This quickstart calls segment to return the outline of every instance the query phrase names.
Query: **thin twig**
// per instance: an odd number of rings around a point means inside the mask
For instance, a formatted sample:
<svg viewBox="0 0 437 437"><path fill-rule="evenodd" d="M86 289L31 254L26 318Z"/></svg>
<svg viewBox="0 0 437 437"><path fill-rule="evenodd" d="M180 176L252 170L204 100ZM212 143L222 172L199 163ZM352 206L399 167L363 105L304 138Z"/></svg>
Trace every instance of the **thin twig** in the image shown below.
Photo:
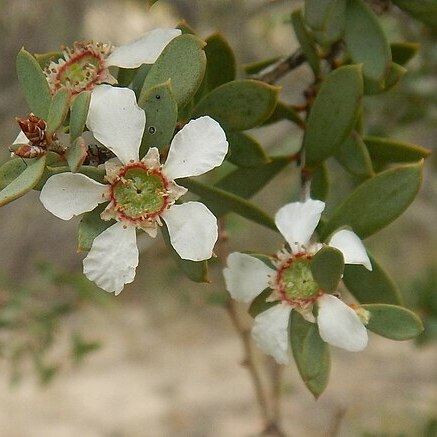
<svg viewBox="0 0 437 437"><path fill-rule="evenodd" d="M263 420L267 423L269 423L269 414L268 401L263 388L260 375L255 363L252 345L249 331L243 324L239 316L236 302L231 299L227 303L226 308L233 324L242 341L245 355L243 363L248 370L250 374L255 391L257 400Z"/></svg>
<svg viewBox="0 0 437 437"><path fill-rule="evenodd" d="M289 72L298 67L304 63L306 59L302 51L299 49L293 53L289 56L267 67L256 74L251 76L251 78L257 80L265 82L269 84L273 84L275 83Z"/></svg>
<svg viewBox="0 0 437 437"><path fill-rule="evenodd" d="M279 365L275 360L272 360L271 367L272 365L270 376L271 376L272 396L272 421L278 425L280 421L281 415L281 410L282 378L282 374L283 366Z"/></svg>

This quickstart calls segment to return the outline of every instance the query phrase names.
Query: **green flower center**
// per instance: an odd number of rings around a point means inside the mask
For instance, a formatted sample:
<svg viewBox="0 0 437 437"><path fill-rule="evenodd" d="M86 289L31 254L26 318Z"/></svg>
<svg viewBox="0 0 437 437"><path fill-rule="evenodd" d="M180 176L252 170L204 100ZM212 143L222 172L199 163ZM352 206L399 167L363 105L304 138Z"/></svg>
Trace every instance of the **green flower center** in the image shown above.
<svg viewBox="0 0 437 437"><path fill-rule="evenodd" d="M90 52L84 52L72 58L61 67L58 73L57 78L58 81L69 88L73 91L79 92L88 87L97 80L102 69L104 68L99 57Z"/></svg>
<svg viewBox="0 0 437 437"><path fill-rule="evenodd" d="M140 164L135 164L137 165L125 167L119 175L112 187L112 196L116 208L126 219L141 220L152 219L161 213L167 207L167 182L163 175L157 170L152 171Z"/></svg>
<svg viewBox="0 0 437 437"><path fill-rule="evenodd" d="M310 267L310 259L303 257L292 258L278 270L277 277L277 282L279 291L285 300L295 302L303 301L306 302L317 298L320 290L320 287L314 279Z"/></svg>

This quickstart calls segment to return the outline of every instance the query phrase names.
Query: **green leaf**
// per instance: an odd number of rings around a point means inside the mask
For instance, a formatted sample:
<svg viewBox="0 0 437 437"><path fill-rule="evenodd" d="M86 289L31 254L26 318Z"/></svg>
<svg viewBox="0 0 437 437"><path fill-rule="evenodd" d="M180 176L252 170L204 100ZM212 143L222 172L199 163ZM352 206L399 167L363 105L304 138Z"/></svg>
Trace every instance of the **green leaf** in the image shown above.
<svg viewBox="0 0 437 437"><path fill-rule="evenodd" d="M400 216L414 199L419 189L422 180L423 162L407 165L385 171L366 181L353 191L335 211L333 215L322 229L322 235L323 239L337 229L346 225L350 226L356 234L362 238L366 238L386 226Z"/></svg>
<svg viewBox="0 0 437 437"><path fill-rule="evenodd" d="M393 0L394 4L418 20L422 22L435 29L437 29L437 2L434 0Z"/></svg>
<svg viewBox="0 0 437 437"><path fill-rule="evenodd" d="M271 157L271 162L267 164L253 168L239 168L230 173L218 181L215 186L221 189L234 194L245 199L250 198L260 190L283 169L291 162L290 158L288 156L282 157ZM224 204L222 205L216 205L216 212L220 217L231 210Z"/></svg>
<svg viewBox="0 0 437 437"><path fill-rule="evenodd" d="M137 100L139 99L141 92L145 79L151 68L153 64L142 64L136 71L136 73L132 81L132 88L135 93Z"/></svg>
<svg viewBox="0 0 437 437"><path fill-rule="evenodd" d="M385 81L375 81L371 79L364 77L364 95L373 95L382 93L387 91L393 88L407 71L404 67L395 63L392 63L386 76Z"/></svg>
<svg viewBox="0 0 437 437"><path fill-rule="evenodd" d="M186 34L173 39L165 48L159 57L150 69L144 81L139 100L141 101L144 95L151 88L164 83L170 79L175 99L179 107L183 106L194 96L202 81L205 73L206 65L206 56L204 50L205 43L198 38L192 35Z"/></svg>
<svg viewBox="0 0 437 437"><path fill-rule="evenodd" d="M317 398L322 394L326 387L328 382L330 370L330 358L329 347L320 337L316 323L311 323L303 319L301 315L296 311L292 311L289 326L289 334L292 351L299 372L304 383L313 395Z"/></svg>
<svg viewBox="0 0 437 437"><path fill-rule="evenodd" d="M299 8L299 10L292 11L291 19L295 34L307 61L313 71L315 76L318 77L320 73L320 58L315 44L312 38L306 28L303 19L302 12Z"/></svg>
<svg viewBox="0 0 437 437"><path fill-rule="evenodd" d="M234 54L229 44L219 32L207 37L205 50L207 61L207 65L205 77L206 87L208 91L212 90L223 84L234 80L236 76L236 62Z"/></svg>
<svg viewBox="0 0 437 437"><path fill-rule="evenodd" d="M63 124L68 112L69 108L70 99L70 95L69 91L65 88L60 88L54 95L50 106L48 115L47 120L47 129L46 136L49 137L60 128Z"/></svg>
<svg viewBox="0 0 437 437"><path fill-rule="evenodd" d="M0 168L0 190L2 190L21 174L27 167L26 161L20 158L12 158L4 163Z"/></svg>
<svg viewBox="0 0 437 437"><path fill-rule="evenodd" d="M399 141L387 138L369 136L364 138L364 140L372 160L383 166L391 163L402 162L409 162L418 161L429 156L431 154L431 150L425 148L420 146Z"/></svg>
<svg viewBox="0 0 437 437"><path fill-rule="evenodd" d="M343 281L345 285L354 297L361 303L377 303L394 304L403 305L403 299L399 289L392 279L375 258L369 255L372 266L372 271L367 270L364 266L358 265L346 264L344 272Z"/></svg>
<svg viewBox="0 0 437 437"><path fill-rule="evenodd" d="M153 87L143 94L138 105L144 109L146 116L146 125L143 136L140 151L140 156L144 156L149 147L156 147L160 149L164 146L168 145L173 137L177 123L178 111L177 104L172 91L171 81Z"/></svg>
<svg viewBox="0 0 437 437"><path fill-rule="evenodd" d="M361 0L349 0L347 4L346 16L345 41L349 52L354 63L359 64L363 64L363 72L364 76L378 82L383 82L389 70L392 61L390 47L383 30L377 18L370 8Z"/></svg>
<svg viewBox="0 0 437 437"><path fill-rule="evenodd" d="M75 97L71 107L70 120L70 132L71 140L73 141L80 136L81 136L85 128L86 121L88 113L91 97L91 91L83 91Z"/></svg>
<svg viewBox="0 0 437 437"><path fill-rule="evenodd" d="M26 161L27 167L12 181L4 188L0 192L0 207L22 196L31 190L38 182L41 178L45 167L46 159L45 155L37 159Z"/></svg>
<svg viewBox="0 0 437 437"><path fill-rule="evenodd" d="M223 215L223 207L245 218L275 231L277 231L273 218L266 213L249 202L240 197L219 188L206 185L188 178L182 178L177 181L182 185L187 188L193 193L199 196L204 204L212 211L215 216Z"/></svg>
<svg viewBox="0 0 437 437"><path fill-rule="evenodd" d="M329 175L327 170L326 165L322 164L315 168L312 174L311 185L310 191L312 199L325 200L329 193L330 184L329 179Z"/></svg>
<svg viewBox="0 0 437 437"><path fill-rule="evenodd" d="M25 98L32 112L37 116L47 121L47 119L52 98L49 86L46 78L40 66L35 58L23 48L22 48L17 56L16 65L18 78Z"/></svg>
<svg viewBox="0 0 437 437"><path fill-rule="evenodd" d="M117 85L121 87L128 87L133 81L140 67L134 68L127 68L119 67L117 75Z"/></svg>
<svg viewBox="0 0 437 437"><path fill-rule="evenodd" d="M366 325L367 329L373 332L384 337L395 340L409 340L419 335L423 330L423 326L421 320L411 311L399 306L384 304L371 304L362 306L365 310L369 311L370 315L368 324Z"/></svg>
<svg viewBox="0 0 437 437"><path fill-rule="evenodd" d="M276 305L281 303L279 301L267 302L266 300L272 293L272 291L269 287L256 297L252 302L248 310L248 312L253 319L259 314Z"/></svg>
<svg viewBox="0 0 437 437"><path fill-rule="evenodd" d="M310 0L310 3L320 8L320 13L324 11L323 22L319 30L314 30L312 33L315 39L323 46L328 47L342 38L344 32L346 17L346 0L324 0L325 5L321 6L319 0Z"/></svg>
<svg viewBox="0 0 437 437"><path fill-rule="evenodd" d="M262 124L265 125L271 124L283 120L288 120L296 124L300 127L305 128L305 121L301 117L298 112L294 109L292 105L289 105L282 101L278 101L276 106L273 112L267 120Z"/></svg>
<svg viewBox="0 0 437 437"><path fill-rule="evenodd" d="M349 173L366 178L370 177L374 174L371 159L365 143L359 134L354 130L349 137L341 144L335 156L338 161Z"/></svg>
<svg viewBox="0 0 437 437"><path fill-rule="evenodd" d="M85 142L83 138L79 136L79 137L75 139L71 145L65 155L67 162L71 172L76 173L80 168L85 160L87 156L87 147Z"/></svg>
<svg viewBox="0 0 437 437"><path fill-rule="evenodd" d="M334 0L306 0L305 2L304 17L306 22L309 26L315 30L323 31L326 27L327 22L336 9L342 8L338 6L345 2Z"/></svg>
<svg viewBox="0 0 437 437"><path fill-rule="evenodd" d="M417 53L421 45L417 43L407 42L396 42L390 44L393 62L398 64L402 66L408 63Z"/></svg>
<svg viewBox="0 0 437 437"><path fill-rule="evenodd" d="M100 216L101 213L105 208L107 204L105 203L97 206L93 211L87 212L85 213L79 223L78 232L78 252L89 251L95 238L99 235L105 230L115 223L115 220L106 221L102 220Z"/></svg>
<svg viewBox="0 0 437 437"><path fill-rule="evenodd" d="M252 128L259 125L269 118L273 111L277 102L279 88L254 80L236 80L222 85L215 89L201 100L193 110L193 116L196 117L203 115L208 115L219 122L225 129L232 130L244 130Z"/></svg>
<svg viewBox="0 0 437 437"><path fill-rule="evenodd" d="M363 91L363 86L360 66L354 65L337 68L327 76L318 93L311 109L303 142L303 147L306 152L306 166L315 167L324 160L335 153L337 147L346 140L355 125L360 110Z"/></svg>
<svg viewBox="0 0 437 437"><path fill-rule="evenodd" d="M240 132L231 132L227 134L227 139L229 143L229 148L230 152L227 159L234 164L241 167L255 167L270 162L270 159L265 152L262 146L257 141L247 134Z"/></svg>
<svg viewBox="0 0 437 437"><path fill-rule="evenodd" d="M274 64L280 60L281 58L282 57L274 57L270 58L260 61L256 61L258 62L243 65L243 68L246 74L251 75L253 75L258 73L264 69Z"/></svg>
<svg viewBox="0 0 437 437"><path fill-rule="evenodd" d="M333 291L337 290L338 285L342 277L344 269L344 259L341 251L332 247L324 247L316 253L311 262L311 271L314 278L321 288L325 291Z"/></svg>
<svg viewBox="0 0 437 437"><path fill-rule="evenodd" d="M173 258L177 263L186 276L190 279L195 282L203 283L207 283L211 282L208 277L208 265L207 261L201 261L197 262L180 258L180 257L171 244L169 234L166 226L164 224L161 229L164 241Z"/></svg>

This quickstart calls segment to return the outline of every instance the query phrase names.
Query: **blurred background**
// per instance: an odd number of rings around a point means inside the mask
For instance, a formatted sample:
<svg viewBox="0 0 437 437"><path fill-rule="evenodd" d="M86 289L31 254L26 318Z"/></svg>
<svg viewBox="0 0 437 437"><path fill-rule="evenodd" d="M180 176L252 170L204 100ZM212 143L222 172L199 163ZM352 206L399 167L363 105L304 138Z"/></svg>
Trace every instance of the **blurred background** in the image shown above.
<svg viewBox="0 0 437 437"><path fill-rule="evenodd" d="M36 191L0 209L0 437L102 437L167 436L211 437L256 435L261 426L251 384L243 366L241 344L220 302L224 292L219 260L210 266L211 286L192 283L180 273L159 237L151 244L145 240L136 279L116 298L98 289L81 275L82 254L75 254L77 219L66 223L55 218L41 207ZM420 194L408 211L394 223L367 241L372 252L381 260L401 288L409 305L421 315L428 330L418 341L399 343L371 335L368 349L356 355L332 348L332 376L327 389L317 403L302 385L293 362L284 372L283 426L289 436L436 436L437 432L437 262L436 156L426 162L426 176ZM37 0L0 0L1 59L0 80L0 162L8 160L8 147L18 132L14 116L24 117L29 113L16 80L15 57L22 45L32 53L50 52L76 40L87 39L123 44L156 27L174 27L184 18L204 38L216 30L223 33L234 49L239 65L294 52L297 46L289 21L290 11L302 4L296 0L161 0L150 10L145 0ZM365 99L368 132L434 148L437 140L437 34L395 9L381 18L391 40L421 42L420 54L407 66L409 72L393 90L380 96ZM228 222L229 238L225 250L243 248L271 253L282 243L276 234L231 215ZM286 121L254 132L273 156L298 146L302 132ZM292 197L297 175L289 168L254 198L256 203L272 213ZM312 79L304 65L281 81L283 99L295 103L302 101L302 91ZM346 174L332 162L333 206L345 185Z"/></svg>

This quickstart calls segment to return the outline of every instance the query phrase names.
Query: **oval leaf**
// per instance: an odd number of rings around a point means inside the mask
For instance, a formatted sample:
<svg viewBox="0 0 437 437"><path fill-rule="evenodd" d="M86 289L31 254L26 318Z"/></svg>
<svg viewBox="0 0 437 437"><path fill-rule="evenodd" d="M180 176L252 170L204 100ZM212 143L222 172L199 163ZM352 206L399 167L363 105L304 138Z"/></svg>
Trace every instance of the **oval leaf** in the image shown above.
<svg viewBox="0 0 437 437"><path fill-rule="evenodd" d="M16 65L18 78L25 98L31 111L37 116L47 121L49 110L52 100L50 89L46 78L40 66L35 58L23 48L22 48L17 56Z"/></svg>
<svg viewBox="0 0 437 437"><path fill-rule="evenodd" d="M276 305L281 303L278 301L269 302L265 300L272 294L272 290L269 288L265 290L254 299L249 307L248 312L253 319L259 314Z"/></svg>
<svg viewBox="0 0 437 437"><path fill-rule="evenodd" d="M350 134L356 122L360 108L363 91L363 85L360 66L353 65L341 67L329 74L319 90L311 109L303 142L303 147L306 152L306 166L313 167L335 153L336 149Z"/></svg>
<svg viewBox="0 0 437 437"><path fill-rule="evenodd" d="M343 255L340 250L330 247L324 247L315 254L311 262L311 271L314 278L321 288L325 291L335 291L342 277L344 269L344 260Z"/></svg>
<svg viewBox="0 0 437 437"><path fill-rule="evenodd" d="M86 121L91 98L91 91L83 91L75 97L71 107L70 120L70 132L71 140L73 141L80 136L81 136L85 128Z"/></svg>
<svg viewBox="0 0 437 437"><path fill-rule="evenodd" d="M340 146L335 156L337 160L349 173L366 178L371 177L374 173L370 156L365 143L359 134L354 131Z"/></svg>
<svg viewBox="0 0 437 437"><path fill-rule="evenodd" d="M236 62L234 54L229 44L220 33L216 33L206 38L206 44L205 51L207 59L207 65L205 77L206 82L205 86L208 91L212 90L223 84L234 80L236 76Z"/></svg>
<svg viewBox="0 0 437 437"><path fill-rule="evenodd" d="M314 37L321 45L326 47L330 46L337 41L342 38L344 32L346 17L346 0L325 0L324 3L329 3L324 16L321 30L314 30L312 33ZM316 0L317 6L323 8L320 4L320 1Z"/></svg>
<svg viewBox="0 0 437 437"><path fill-rule="evenodd" d="M395 63L392 63L387 74L384 81L377 81L364 77L364 95L374 95L382 93L387 91L393 88L407 71L404 67Z"/></svg>
<svg viewBox="0 0 437 437"><path fill-rule="evenodd" d="M423 325L420 319L412 312L404 308L398 306L383 304L370 304L361 306L370 313L369 323L366 326L369 330L381 336L395 340L409 340L419 335L423 330Z"/></svg>
<svg viewBox="0 0 437 437"><path fill-rule="evenodd" d="M140 156L144 156L149 147L156 147L159 149L168 145L173 137L177 123L178 111L177 104L172 91L171 80L165 83L153 87L143 94L138 104L144 109L146 116L146 125L143 136L140 151Z"/></svg>
<svg viewBox="0 0 437 437"><path fill-rule="evenodd" d="M78 171L87 157L87 147L85 142L82 137L78 137L70 146L68 150L65 155L65 157L69 166L70 170L74 173Z"/></svg>
<svg viewBox="0 0 437 437"><path fill-rule="evenodd" d="M315 168L312 174L310 192L312 199L325 200L329 193L330 184L328 171L326 165L322 164Z"/></svg>
<svg viewBox="0 0 437 437"><path fill-rule="evenodd" d="M383 30L377 18L370 8L361 0L349 0L347 4L346 16L345 39L348 50L354 63L359 64L363 64L363 72L364 76L378 82L383 81L389 70L392 61L390 47Z"/></svg>
<svg viewBox="0 0 437 437"><path fill-rule="evenodd" d="M23 159L19 158L13 158L3 164L0 168L0 190L2 190L21 174L27 167L26 163Z"/></svg>
<svg viewBox="0 0 437 437"><path fill-rule="evenodd" d="M384 166L391 163L418 161L429 156L432 152L430 150L420 146L399 141L387 138L369 136L364 138L365 143L369 152L371 159L379 164Z"/></svg>
<svg viewBox="0 0 437 437"><path fill-rule="evenodd" d="M369 254L372 266L372 271L367 270L363 265L355 265L349 264L345 266L343 281L345 285L354 297L361 303L381 303L403 305L403 299L399 289L388 274L376 260Z"/></svg>
<svg viewBox="0 0 437 437"><path fill-rule="evenodd" d="M27 160L27 167L21 173L0 192L0 207L22 196L28 192L38 183L42 176L44 171L46 160L46 156L42 156L42 157L31 161Z"/></svg>
<svg viewBox="0 0 437 437"><path fill-rule="evenodd" d="M296 124L300 127L305 128L305 121L301 117L297 111L293 107L293 106L281 101L278 101L276 106L273 112L267 120L262 124L264 125L271 124L283 120L288 120Z"/></svg>
<svg viewBox="0 0 437 437"><path fill-rule="evenodd" d="M430 26L435 29L437 29L437 4L435 0L392 0L394 4L418 20Z"/></svg>
<svg viewBox="0 0 437 437"><path fill-rule="evenodd" d="M69 91L65 88L60 88L54 95L50 106L48 115L47 120L47 129L46 136L49 137L61 127L67 115L69 108L70 99L70 95Z"/></svg>
<svg viewBox="0 0 437 437"><path fill-rule="evenodd" d="M397 42L395 43L391 43L390 48L391 48L392 58L393 62L398 64L402 66L409 62L417 53L421 45L417 43L405 42Z"/></svg>
<svg viewBox="0 0 437 437"><path fill-rule="evenodd" d="M193 110L193 117L208 115L220 123L225 129L232 130L244 130L252 128L259 125L269 118L273 111L276 105L278 96L279 88L254 80L239 80L226 83L215 89L201 100Z"/></svg>
<svg viewBox="0 0 437 437"><path fill-rule="evenodd" d="M301 315L295 311L292 310L289 327L289 334L292 351L294 358L303 382L313 395L317 398L322 394L326 387L328 382L330 370L330 358L329 347L320 337L316 323L311 323L303 319Z"/></svg>
<svg viewBox="0 0 437 437"><path fill-rule="evenodd" d="M313 71L315 76L318 77L320 70L320 58L317 51L316 46L305 26L301 10L294 10L291 16L291 19L294 31L297 39L301 47L303 53L308 63Z"/></svg>
<svg viewBox="0 0 437 437"><path fill-rule="evenodd" d="M149 89L155 86L171 80L172 88L175 99L179 107L183 106L194 96L202 81L205 73L206 65L206 56L204 50L205 43L201 40L193 35L186 34L173 39L165 48L159 57L150 69L144 81L139 99L141 102L143 94L147 93Z"/></svg>
<svg viewBox="0 0 437 437"><path fill-rule="evenodd" d="M197 262L189 260L181 259L177 252L174 249L170 242L170 239L167 228L164 224L161 229L164 241L168 249L180 268L188 278L195 282L203 283L207 283L211 282L208 277L208 265L207 261L201 261Z"/></svg>
<svg viewBox="0 0 437 437"><path fill-rule="evenodd" d="M366 238L395 220L409 205L414 199L419 189L422 178L423 162L416 164L408 165L384 171L360 185L357 189L350 194L339 208L337 208L331 218L322 229L322 240L335 230L346 225L350 226L356 234L362 238Z"/></svg>
<svg viewBox="0 0 437 437"><path fill-rule="evenodd" d="M241 167L255 167L270 162L270 158L269 158L260 144L250 136L241 132L230 132L227 136L230 152L227 159L234 164Z"/></svg>
<svg viewBox="0 0 437 437"><path fill-rule="evenodd" d="M102 220L100 216L101 212L106 208L107 204L101 204L96 207L93 211L87 212L83 215L79 223L78 232L78 252L89 251L95 238L99 235L105 230L115 223L115 220L106 221Z"/></svg>

